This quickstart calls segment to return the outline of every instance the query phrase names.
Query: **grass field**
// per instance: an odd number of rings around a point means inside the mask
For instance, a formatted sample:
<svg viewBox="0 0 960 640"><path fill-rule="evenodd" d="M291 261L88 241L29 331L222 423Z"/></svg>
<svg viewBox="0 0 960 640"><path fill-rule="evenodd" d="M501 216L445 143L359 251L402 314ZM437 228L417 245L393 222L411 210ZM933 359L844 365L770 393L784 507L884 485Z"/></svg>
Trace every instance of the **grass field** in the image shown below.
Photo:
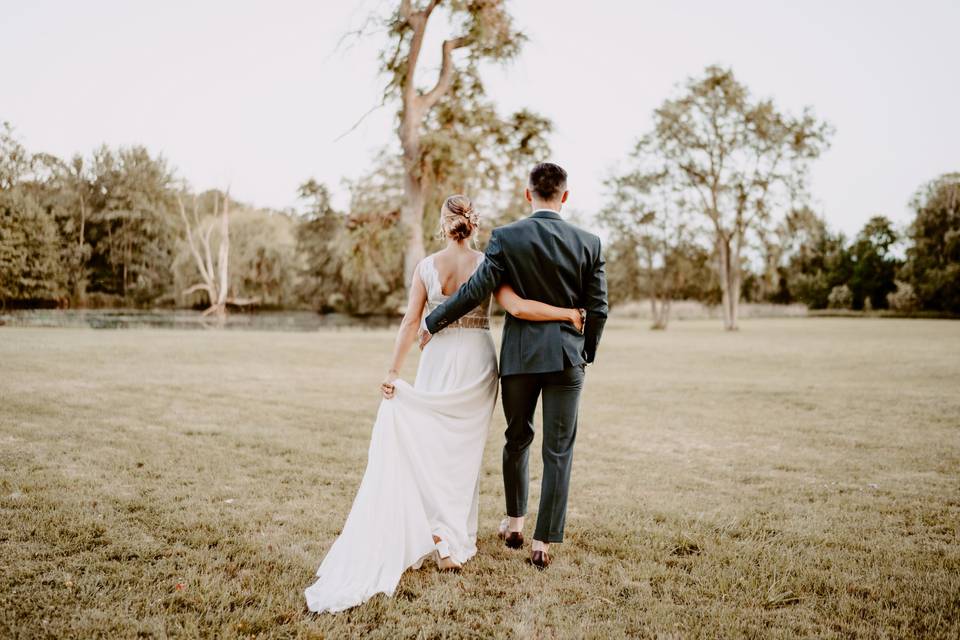
<svg viewBox="0 0 960 640"><path fill-rule="evenodd" d="M387 331L299 333L0 329L0 638L234 637L375 638L760 637L959 637L960 629L960 322L845 319L745 320L740 333L723 333L719 321L675 323L668 332L652 332L636 321L611 321L596 365L588 370L565 541L550 569L541 575L497 543L494 530L502 511L499 465L503 420L498 408L483 464L479 553L459 576L439 575L431 566L405 575L394 599L379 596L361 607L333 616L306 613L302 593L345 518L365 465L367 444L392 337Z"/></svg>

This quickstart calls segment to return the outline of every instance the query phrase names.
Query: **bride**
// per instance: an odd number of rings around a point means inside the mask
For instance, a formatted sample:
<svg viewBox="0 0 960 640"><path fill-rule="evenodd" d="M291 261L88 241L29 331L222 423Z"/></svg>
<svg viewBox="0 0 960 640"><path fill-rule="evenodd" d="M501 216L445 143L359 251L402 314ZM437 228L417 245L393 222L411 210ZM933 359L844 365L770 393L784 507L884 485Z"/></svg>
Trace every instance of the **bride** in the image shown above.
<svg viewBox="0 0 960 640"><path fill-rule="evenodd" d="M489 300L434 336L424 348L413 386L397 376L414 341L423 316L433 310L466 281L484 258L467 244L477 228L478 217L469 199L461 194L448 197L440 211L440 228L447 241L446 248L423 259L415 269L406 312L397 336L390 368L380 388L383 395L371 436L367 467L347 520L316 573L318 579L304 591L309 610L335 612L360 604L379 592L392 595L405 569L418 568L431 556L439 569L457 571L476 551L480 467L490 419L496 402L498 374L495 348L489 329ZM578 309L560 308L521 298L506 284L494 296L509 314L527 321L570 321L582 330L582 316Z"/></svg>

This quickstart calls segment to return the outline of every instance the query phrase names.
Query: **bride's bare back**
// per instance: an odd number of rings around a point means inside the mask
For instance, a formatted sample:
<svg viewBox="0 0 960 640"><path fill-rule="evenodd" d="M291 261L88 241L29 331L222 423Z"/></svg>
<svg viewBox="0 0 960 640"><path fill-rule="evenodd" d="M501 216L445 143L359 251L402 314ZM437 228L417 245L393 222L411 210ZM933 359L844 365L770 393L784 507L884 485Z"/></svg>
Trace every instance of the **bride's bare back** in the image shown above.
<svg viewBox="0 0 960 640"><path fill-rule="evenodd" d="M469 249L457 247L449 247L434 254L433 260L441 285L441 293L446 296L450 296L458 290L460 286L468 280L475 270L482 255L480 252Z"/></svg>

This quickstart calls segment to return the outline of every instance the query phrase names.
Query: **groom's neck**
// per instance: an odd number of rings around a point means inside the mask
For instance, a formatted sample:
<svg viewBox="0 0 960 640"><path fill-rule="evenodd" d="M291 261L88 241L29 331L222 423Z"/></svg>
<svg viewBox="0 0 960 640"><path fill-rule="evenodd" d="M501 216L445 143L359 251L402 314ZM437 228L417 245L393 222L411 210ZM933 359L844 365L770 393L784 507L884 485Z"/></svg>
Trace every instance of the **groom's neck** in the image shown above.
<svg viewBox="0 0 960 640"><path fill-rule="evenodd" d="M535 200L531 200L531 212L535 212L541 210L551 210L556 212L560 212L562 206L562 202L548 202Z"/></svg>

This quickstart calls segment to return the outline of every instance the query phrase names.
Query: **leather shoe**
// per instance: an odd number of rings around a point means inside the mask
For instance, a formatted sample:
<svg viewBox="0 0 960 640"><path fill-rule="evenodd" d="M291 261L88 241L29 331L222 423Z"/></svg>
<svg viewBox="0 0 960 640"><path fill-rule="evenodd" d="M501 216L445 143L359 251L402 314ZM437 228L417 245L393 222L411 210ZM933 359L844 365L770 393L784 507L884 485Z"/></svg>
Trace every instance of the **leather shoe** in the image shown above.
<svg viewBox="0 0 960 640"><path fill-rule="evenodd" d="M542 570L548 567L551 563L551 559L548 553L540 550L531 551L530 563L538 569Z"/></svg>
<svg viewBox="0 0 960 640"><path fill-rule="evenodd" d="M524 542L523 532L509 532L504 535L505 547L512 549L522 549Z"/></svg>
<svg viewBox="0 0 960 640"><path fill-rule="evenodd" d="M522 549L524 542L523 532L511 532L507 530L508 519L504 519L501 523L498 532L498 536L505 541L505 547L512 549Z"/></svg>

